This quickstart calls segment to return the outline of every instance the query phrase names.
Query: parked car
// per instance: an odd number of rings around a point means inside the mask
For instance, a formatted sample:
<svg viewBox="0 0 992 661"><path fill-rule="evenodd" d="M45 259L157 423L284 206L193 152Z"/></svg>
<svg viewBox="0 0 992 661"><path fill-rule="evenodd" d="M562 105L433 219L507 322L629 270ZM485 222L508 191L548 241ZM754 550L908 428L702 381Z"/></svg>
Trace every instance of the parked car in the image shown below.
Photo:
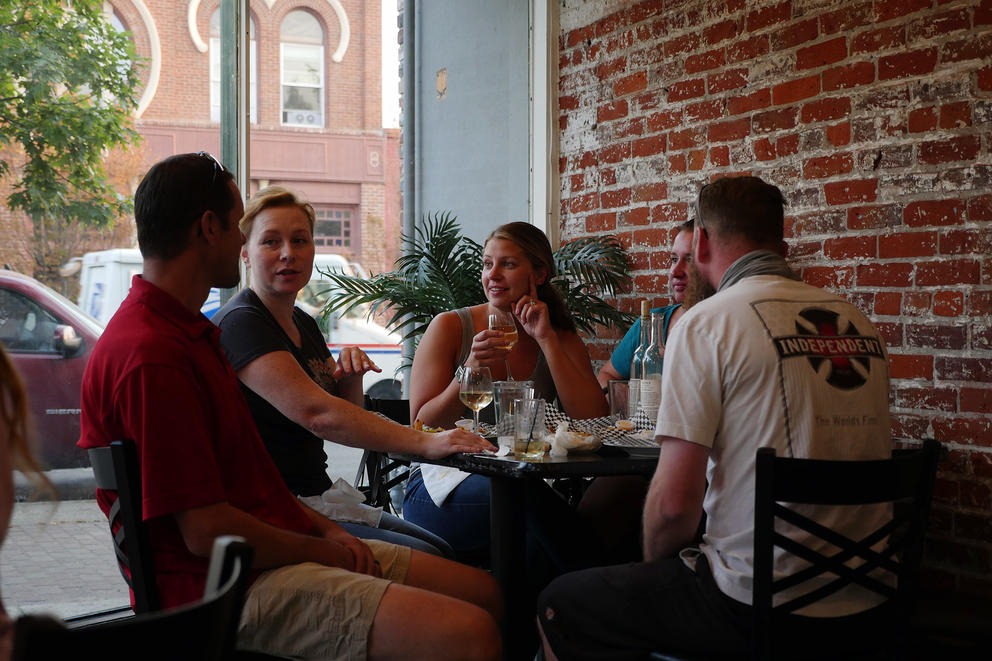
<svg viewBox="0 0 992 661"><path fill-rule="evenodd" d="M34 426L35 454L44 468L66 468L89 466L85 453L76 446L80 431L80 394L82 375L92 349L103 330L103 326L66 298L31 277L9 270L0 270L0 341L25 383Z"/></svg>

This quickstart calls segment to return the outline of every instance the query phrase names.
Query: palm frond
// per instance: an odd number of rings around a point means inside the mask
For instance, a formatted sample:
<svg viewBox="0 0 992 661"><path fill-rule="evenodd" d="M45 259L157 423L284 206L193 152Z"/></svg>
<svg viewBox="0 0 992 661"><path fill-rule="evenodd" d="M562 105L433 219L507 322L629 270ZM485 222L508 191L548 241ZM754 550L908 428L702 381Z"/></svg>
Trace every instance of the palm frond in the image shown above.
<svg viewBox="0 0 992 661"><path fill-rule="evenodd" d="M629 280L629 264L625 251L615 237L584 237L562 245L555 253L555 266L558 274L573 283L582 283L595 288L608 295L613 295L622 290Z"/></svg>
<svg viewBox="0 0 992 661"><path fill-rule="evenodd" d="M629 261L623 247L614 236L602 237L583 237L562 245L554 254L557 274L553 282L561 294L578 328L586 333L594 333L596 325L625 327L633 323L634 315L622 312L605 302L600 296L614 296L630 285Z"/></svg>

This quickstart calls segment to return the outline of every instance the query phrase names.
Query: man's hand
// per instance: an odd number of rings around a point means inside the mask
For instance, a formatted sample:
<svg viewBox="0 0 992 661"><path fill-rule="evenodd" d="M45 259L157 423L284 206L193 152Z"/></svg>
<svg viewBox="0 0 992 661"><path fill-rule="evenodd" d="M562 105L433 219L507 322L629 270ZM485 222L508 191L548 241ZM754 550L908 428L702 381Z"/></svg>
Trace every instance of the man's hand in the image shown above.
<svg viewBox="0 0 992 661"><path fill-rule="evenodd" d="M352 555L353 566L347 568L356 572L377 577L382 577L381 569L371 550L364 542L350 534L339 526L334 526L323 531L324 538L341 546Z"/></svg>

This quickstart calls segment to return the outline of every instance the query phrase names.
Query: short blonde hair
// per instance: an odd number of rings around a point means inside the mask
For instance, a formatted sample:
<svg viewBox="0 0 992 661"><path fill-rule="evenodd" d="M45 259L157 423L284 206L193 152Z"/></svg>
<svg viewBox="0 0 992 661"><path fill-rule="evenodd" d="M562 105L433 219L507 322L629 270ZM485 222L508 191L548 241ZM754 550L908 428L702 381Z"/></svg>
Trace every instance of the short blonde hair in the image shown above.
<svg viewBox="0 0 992 661"><path fill-rule="evenodd" d="M250 236L255 218L266 209L280 207L294 207L300 209L307 217L311 234L314 232L316 215L313 206L288 189L280 186L268 186L258 191L248 202L245 208L245 213L239 223L240 230L246 237Z"/></svg>

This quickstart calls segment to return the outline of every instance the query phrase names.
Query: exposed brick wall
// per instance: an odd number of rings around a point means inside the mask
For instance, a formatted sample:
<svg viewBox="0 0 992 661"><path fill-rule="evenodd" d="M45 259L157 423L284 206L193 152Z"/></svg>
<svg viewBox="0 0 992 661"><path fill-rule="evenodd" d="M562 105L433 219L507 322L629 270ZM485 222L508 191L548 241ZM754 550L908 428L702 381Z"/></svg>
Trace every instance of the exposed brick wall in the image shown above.
<svg viewBox="0 0 992 661"><path fill-rule="evenodd" d="M616 235L629 249L635 267L633 290L618 301L631 312L643 296L658 304L667 301L666 247L701 183L720 175L754 173L781 187L788 198L787 230L791 260L806 281L849 297L880 326L891 351L893 421L896 438L912 442L932 435L948 445L950 457L941 465L928 553L928 582L946 589L992 594L992 165L992 0L671 0L612 5L612 12L582 23L574 13L589 10L571 0L560 0L563 30L560 39L561 220L564 240L591 234ZM616 339L608 334L589 340L595 359L605 360Z"/></svg>

